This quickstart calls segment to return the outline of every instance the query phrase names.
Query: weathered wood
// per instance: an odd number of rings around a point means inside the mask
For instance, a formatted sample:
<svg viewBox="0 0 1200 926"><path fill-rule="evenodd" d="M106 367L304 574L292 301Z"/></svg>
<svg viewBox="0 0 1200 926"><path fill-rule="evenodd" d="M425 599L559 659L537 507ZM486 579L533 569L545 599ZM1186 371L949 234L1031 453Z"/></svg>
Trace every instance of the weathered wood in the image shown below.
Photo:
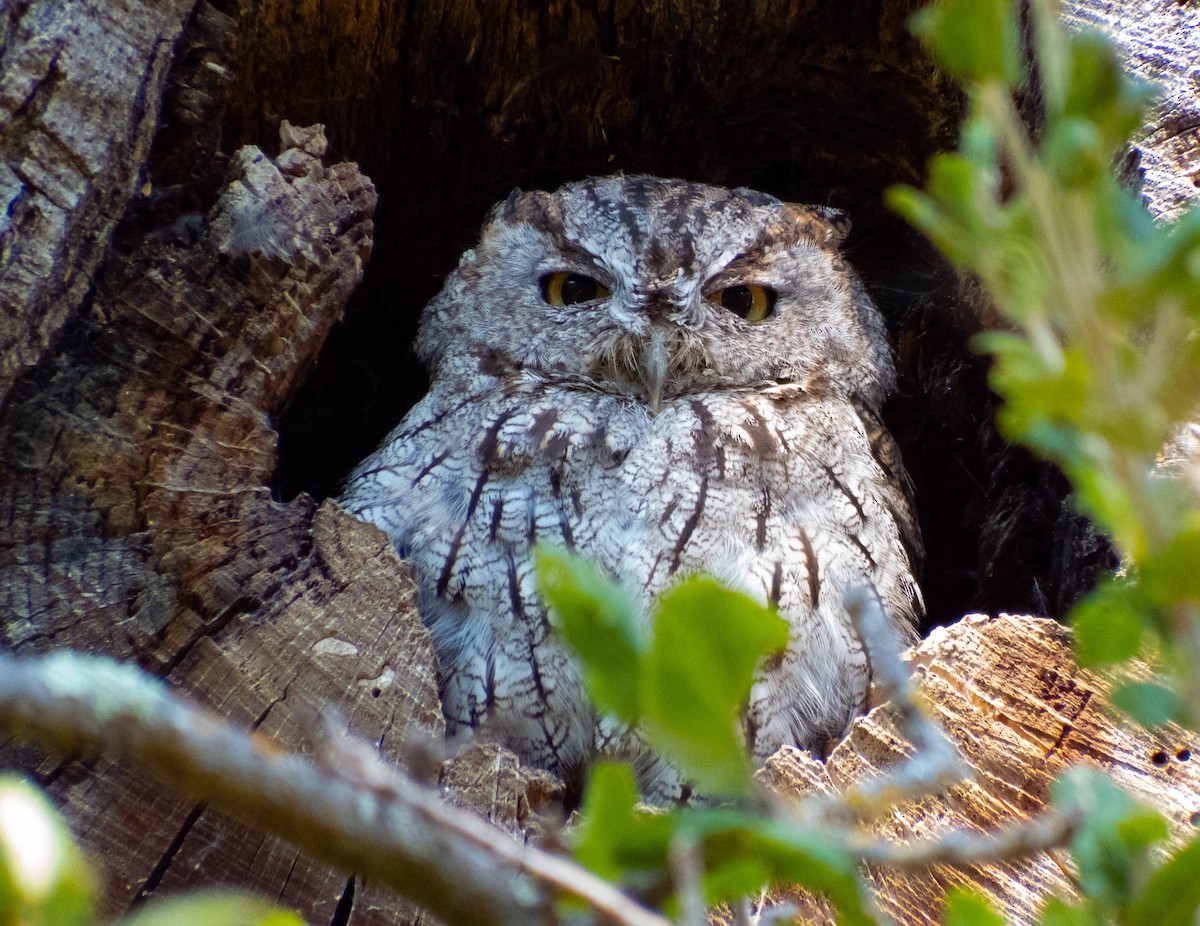
<svg viewBox="0 0 1200 926"><path fill-rule="evenodd" d="M130 0L105 3L74 0L56 3L11 1L0 4L0 403L18 376L35 366L50 349L87 294L112 232L139 183L157 123L157 116L173 55L191 8L190 0Z"/></svg>
<svg viewBox="0 0 1200 926"><path fill-rule="evenodd" d="M872 825L873 833L902 842L931 838L953 831L988 832L1032 817L1048 803L1051 780L1080 763L1104 769L1120 787L1161 811L1170 823L1175 847L1195 834L1200 811L1200 736L1172 725L1152 733L1115 720L1107 701L1112 685L1100 675L1075 667L1068 631L1053 621L1027 617L969 615L950 627L937 629L906 657L919 680L919 694L965 759L973 779L943 794L898 807ZM873 865L868 875L879 906L901 924L938 924L946 892L954 886L973 886L987 895L1009 924L1033 924L1048 896L1077 897L1066 853L1040 853L1017 861L961 867L938 865L925 870L892 870ZM780 792L804 794L838 789L880 773L904 759L909 747L896 736L891 706L884 704L860 720L823 765L793 749L773 756L761 776ZM811 897L784 892L771 902L791 901L813 912L827 909Z"/></svg>
<svg viewBox="0 0 1200 926"><path fill-rule="evenodd" d="M338 316L370 252L374 191L351 165L322 166L325 141L320 129L296 130L284 125L282 153L272 161L253 148L238 153L236 175L202 225L200 240L190 248L151 236L126 261L110 267L88 317L65 339L57 355L12 392L0 432L0 504L10 529L0 556L7 645L21 652L63 644L137 660L238 721L274 733L282 744L301 748L304 733L296 718L326 703L340 704L350 725L396 759L415 729L437 737L441 729L429 637L413 613L411 580L382 533L349 518L330 502L317 509L306 496L281 505L266 488L276 457L268 414L288 396ZM142 780L135 768L42 764L34 766L108 874L106 908L117 911L146 890L214 880L265 886L316 919L331 918L349 877L308 863L287 845L222 821Z"/></svg>
<svg viewBox="0 0 1200 926"><path fill-rule="evenodd" d="M1200 197L1200 88L1196 81L1195 63L1200 60L1200 10L1192 3L1115 2L1111 0L1067 0L1062 6L1063 19L1074 28L1097 30L1115 42L1131 72L1161 88L1161 98L1151 111L1146 129L1136 141L1145 180L1144 187L1149 209L1162 220L1173 220Z"/></svg>

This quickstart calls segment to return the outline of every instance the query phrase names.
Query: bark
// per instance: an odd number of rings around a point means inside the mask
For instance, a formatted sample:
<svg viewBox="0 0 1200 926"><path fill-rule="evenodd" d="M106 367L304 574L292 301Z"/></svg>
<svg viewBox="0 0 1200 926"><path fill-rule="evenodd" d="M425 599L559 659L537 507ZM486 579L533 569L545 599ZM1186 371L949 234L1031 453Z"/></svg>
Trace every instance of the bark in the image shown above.
<svg viewBox="0 0 1200 926"><path fill-rule="evenodd" d="M984 321L943 264L878 203L891 182L918 182L927 156L949 144L962 109L957 89L937 73L903 26L913 0L849 4L770 0L747 10L725 4L603 3L530 8L514 3L175 2L6 0L0 4L0 184L7 208L0 218L0 645L22 654L67 646L135 661L227 716L301 750L311 705L339 704L349 726L394 761L425 766L441 732L434 662L405 568L378 532L321 501L418 396L423 384L408 351L418 310L472 238L487 207L515 185L546 187L591 173L640 170L764 188L791 199L839 204L855 216L854 254L894 332L903 390L888 414L916 481L930 560L924 588L937 621L973 607L1062 611L1108 561L1105 548L1070 510L1061 478L996 438L982 364L964 345ZM417 916L396 900L168 791L121 762L51 757L11 742L0 745L0 762L26 769L51 791L106 874L106 910L112 914L154 891L218 882L250 885L295 907L312 923L395 924ZM1190 6L1077 0L1065 13L1115 32L1137 68L1163 76L1173 89L1139 146L1155 211L1171 216L1194 183L1200 145L1194 86L1189 83L1200 14ZM537 833L554 785L483 748L444 771L444 788L515 834Z"/></svg>
<svg viewBox="0 0 1200 926"><path fill-rule="evenodd" d="M154 132L158 102L190 8L186 0L100 3L68 0L52 12L42 4L7 2L0 9L0 198L0 255L0 403L17 377L39 363L87 293L111 235L139 181Z"/></svg>
<svg viewBox="0 0 1200 926"><path fill-rule="evenodd" d="M993 832L1035 816L1049 802L1050 782L1079 763L1103 769L1128 793L1158 809L1169 822L1175 848L1194 836L1200 816L1200 765L1191 758L1200 741L1195 733L1172 725L1150 734L1117 721L1106 700L1112 685L1099 675L1075 668L1067 630L1053 621L1029 617L968 615L952 626L936 630L906 657L918 678L920 695L967 763L971 778L943 795L901 805L871 824L876 835L904 843L930 839L961 829L968 833ZM1039 852L1028 856L989 864L937 865L922 869L869 866L869 882L880 907L901 924L939 923L946 892L957 885L975 888L987 895L1008 924L1031 924L1050 895L1072 901L1078 895L1066 852ZM894 711L889 703L864 716L823 765L796 750L784 750L771 759L761 776L771 787L784 793L805 794L836 789L873 777L904 759L911 748L896 735ZM770 903L794 902L813 919L833 921L823 903L802 892L780 892Z"/></svg>
<svg viewBox="0 0 1200 926"><path fill-rule="evenodd" d="M440 734L431 649L420 623L411 620L412 582L380 534L304 497L281 505L266 488L276 457L268 416L307 368L360 274L370 248L374 189L352 165L322 166L325 141L320 131L284 127L283 152L273 161L251 147L238 152L234 178L202 225L195 245L183 246L175 234L148 237L97 284L90 312L64 337L57 355L11 393L0 435L5 478L0 496L10 530L2 564L7 644L18 651L62 645L132 659L245 724L299 747L304 705L340 704L350 724L394 756L412 730ZM25 763L64 804L92 856L105 861L108 909L119 909L146 891L198 880L268 883L314 918L330 918L347 878L304 862L288 845L228 824L121 766L35 761Z"/></svg>
<svg viewBox="0 0 1200 926"><path fill-rule="evenodd" d="M1110 0L1072 0L1063 5L1063 17L1073 28L1097 30L1115 41L1130 71L1160 88L1159 99L1151 111L1149 123L1135 144L1144 177L1144 193L1151 212L1164 221L1176 219L1200 196L1200 89L1193 64L1200 59L1200 11L1187 4L1121 3Z"/></svg>

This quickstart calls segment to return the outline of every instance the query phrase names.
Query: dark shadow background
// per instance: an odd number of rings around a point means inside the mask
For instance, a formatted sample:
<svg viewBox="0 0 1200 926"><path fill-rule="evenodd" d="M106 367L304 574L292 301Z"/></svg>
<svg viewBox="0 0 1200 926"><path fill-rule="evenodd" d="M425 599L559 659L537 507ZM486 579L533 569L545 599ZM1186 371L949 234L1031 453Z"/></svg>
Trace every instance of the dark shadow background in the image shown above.
<svg viewBox="0 0 1200 926"><path fill-rule="evenodd" d="M882 206L883 192L894 183L920 184L928 157L953 145L963 106L960 90L938 74L904 25L912 0L763 0L755 5L586 2L531 8L507 0L385 3L368 10L330 1L303 7L265 2L240 10L236 35L213 34L211 42L243 42L235 58L251 62L225 85L224 118L204 128L225 157L246 142L271 150L282 114L295 123L325 123L333 160L355 160L377 185L376 246L362 284L301 389L275 415L281 444L274 488L279 498L334 496L347 472L379 443L427 387L410 347L420 310L477 235L488 208L515 187L547 189L590 174L641 172L764 190L786 200L837 205L855 222L846 250L888 320L901 382L885 413L914 481L928 555L923 582L931 625L952 621L968 610L1062 614L1113 560L1066 501L1066 483L1055 470L1006 445L994 431L985 361L969 351L968 340L992 315L979 288L962 284L924 241ZM171 164L151 160L155 170L201 203L219 184L224 165L218 156L205 176L170 177ZM294 16L289 48L263 59L255 45L256 30L274 28L280 15ZM198 64L211 50L201 37L192 52Z"/></svg>

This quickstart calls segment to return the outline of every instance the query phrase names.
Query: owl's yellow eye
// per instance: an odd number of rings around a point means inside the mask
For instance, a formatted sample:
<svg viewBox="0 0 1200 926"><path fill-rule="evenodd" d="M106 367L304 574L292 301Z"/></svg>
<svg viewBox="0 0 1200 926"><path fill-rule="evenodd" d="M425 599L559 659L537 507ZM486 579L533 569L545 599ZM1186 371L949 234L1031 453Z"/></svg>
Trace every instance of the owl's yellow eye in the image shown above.
<svg viewBox="0 0 1200 926"><path fill-rule="evenodd" d="M776 291L760 285L750 284L727 287L711 293L707 298L710 303L721 306L752 323L761 322L772 314L776 299Z"/></svg>
<svg viewBox="0 0 1200 926"><path fill-rule="evenodd" d="M596 280L581 274L566 272L556 272L542 277L540 283L544 301L553 306L565 306L603 299L611 295L610 290Z"/></svg>

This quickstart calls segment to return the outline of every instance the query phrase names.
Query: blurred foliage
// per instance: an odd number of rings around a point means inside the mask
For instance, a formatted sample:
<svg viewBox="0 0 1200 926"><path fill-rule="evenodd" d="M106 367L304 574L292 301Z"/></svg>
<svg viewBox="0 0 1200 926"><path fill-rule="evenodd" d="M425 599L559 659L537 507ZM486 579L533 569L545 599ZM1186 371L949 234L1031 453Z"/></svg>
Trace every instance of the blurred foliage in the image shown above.
<svg viewBox="0 0 1200 926"><path fill-rule="evenodd" d="M1166 670L1160 681L1128 680L1114 692L1114 704L1148 727L1173 720L1196 725L1200 704L1200 472L1165 473L1156 465L1163 446L1200 411L1200 210L1193 208L1172 224L1156 224L1136 194L1122 185L1115 169L1153 96L1152 89L1124 72L1115 50L1102 36L1065 30L1052 0L1029 0L1030 67L1020 68L1017 5L1007 0L944 0L914 16L913 25L946 69L965 83L970 101L958 151L932 160L926 192L897 187L888 193L892 205L933 240L959 268L980 278L1013 330L981 335L976 344L993 356L991 383L1003 400L998 420L1003 434L1059 465L1071 480L1077 504L1118 545L1125 567L1077 605L1072 615L1079 664L1120 668L1135 656L1150 660ZM1070 847L1082 900L1074 905L1052 898L1041 915L1042 925L1195 923L1200 901L1200 840L1160 861L1168 826L1156 812L1136 803L1096 770L1074 769L1055 783L1053 801L1084 821ZM945 920L954 926L995 926L999 919L982 897L950 897ZM1013 101L1041 102L1041 114L1032 132ZM1025 74L1036 74L1037 86L1022 83Z"/></svg>
<svg viewBox="0 0 1200 926"><path fill-rule="evenodd" d="M35 787L16 775L0 775L0 926L93 926L98 922L95 915L97 879L59 816ZM151 901L132 915L119 921L115 926L304 926L302 919L263 898L236 891L208 890L160 901Z"/></svg>
<svg viewBox="0 0 1200 926"><path fill-rule="evenodd" d="M556 628L579 656L587 688L595 704L627 724L637 723L654 750L688 771L689 779L708 794L741 797L752 792L752 768L738 728L757 663L765 653L782 650L788 639L788 625L771 609L708 578L693 575L661 595L651 627L640 626L632 596L586 560L559 550L540 548L537 557L540 591L550 606Z"/></svg>
<svg viewBox="0 0 1200 926"><path fill-rule="evenodd" d="M946 69L965 82L970 101L958 151L932 160L926 192L901 187L890 191L890 203L933 240L957 266L979 277L1013 329L981 335L976 344L994 358L990 380L1003 401L998 420L1003 434L1058 464L1071 480L1077 504L1115 542L1125 562L1124 574L1104 583L1073 609L1078 659L1083 666L1116 665L1138 655L1156 660L1168 672L1167 684L1134 682L1119 690L1114 703L1148 726L1172 719L1194 724L1200 711L1200 474L1192 470L1170 479L1154 465L1164 445L1200 408L1200 210L1193 209L1173 224L1157 224L1114 169L1141 124L1153 90L1124 72L1116 52L1102 36L1064 30L1052 0L1029 2L1033 67L1020 68L1016 5L1006 0L946 0L914 16L914 25ZM1031 133L1013 99L1042 114ZM1037 75L1037 86L1021 84L1023 72Z"/></svg>
<svg viewBox="0 0 1200 926"><path fill-rule="evenodd" d="M654 812L639 806L636 786L629 767L613 763L599 763L593 770L574 843L575 857L583 865L648 901L659 899L668 914L678 913L671 863L672 853L691 848L703 867L699 886L705 904L709 906L755 894L770 884L802 884L826 896L837 909L840 923L861 926L874 923L868 893L860 882L854 857L826 834L798 828L751 811L713 807L686 807Z"/></svg>
<svg viewBox="0 0 1200 926"><path fill-rule="evenodd" d="M23 779L12 775L0 776L0 926L85 926L93 922L95 877L72 840L69 831L37 789Z"/></svg>
<svg viewBox="0 0 1200 926"><path fill-rule="evenodd" d="M674 857L681 851L692 851L699 867L699 891L705 905L728 903L773 886L800 884L829 898L841 923L864 924L880 921L858 869L854 836L840 827L803 827L771 810L755 789L745 756L731 762L730 748L744 752L733 731L747 701L756 661L782 645L781 620L769 609L706 578L688 578L661 598L655 615L641 623L627 593L592 564L570 553L543 548L538 553L539 579L556 625L567 640L584 640L580 653L587 685L598 705L627 723L639 725L651 747L670 759L690 780L714 787L695 805L662 809L640 806L635 775L627 765L601 761L592 770L572 843L577 862L672 916L681 909ZM1068 771L1052 785L1051 805L1080 823L1069 846L1082 899L1076 906L1052 900L1043 912L1042 926L1100 926L1111 922L1149 926L1151 916L1188 924L1200 905L1200 840L1161 864L1161 847L1169 830L1159 813L1129 797L1100 770L1079 767ZM1003 921L982 896L960 891L949 897L944 920L951 926L994 926ZM674 684L680 704L665 714L648 690ZM691 633L686 645L678 640L679 622L687 622ZM624 684L628 691L615 697L610 690ZM688 717L692 698L703 703Z"/></svg>
<svg viewBox="0 0 1200 926"><path fill-rule="evenodd" d="M874 923L852 853L824 833L805 831L770 818L756 799L752 768L739 727L757 665L763 656L787 645L788 626L772 609L705 576L688 577L662 595L650 622L640 620L631 595L587 561L563 551L542 547L537 556L540 587L558 631L575 648L592 701L626 724L637 725L651 747L678 767L705 797L701 805L654 812L638 806L637 782L628 766L602 762L592 770L574 841L576 859L591 870L673 913L678 909L671 872L672 854L690 846L703 865L700 888L706 905L732 901L771 884L802 883L830 898L844 924ZM734 805L716 806L721 798Z"/></svg>

